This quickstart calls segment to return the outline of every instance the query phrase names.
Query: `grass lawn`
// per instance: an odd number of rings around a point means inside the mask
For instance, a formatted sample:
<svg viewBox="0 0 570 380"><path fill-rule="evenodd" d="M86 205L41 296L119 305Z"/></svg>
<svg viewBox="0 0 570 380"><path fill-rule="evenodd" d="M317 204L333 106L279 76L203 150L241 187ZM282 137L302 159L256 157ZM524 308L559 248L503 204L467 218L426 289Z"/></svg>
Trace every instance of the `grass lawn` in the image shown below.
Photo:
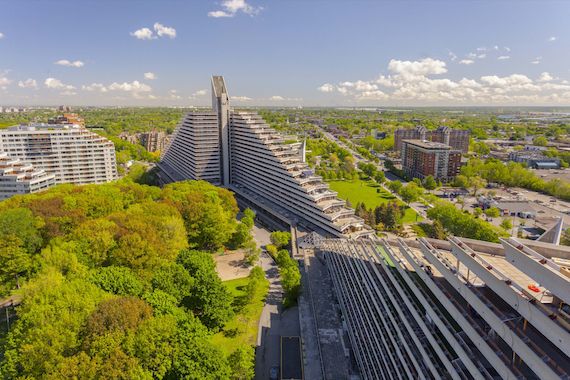
<svg viewBox="0 0 570 380"><path fill-rule="evenodd" d="M246 294L245 291L249 280L247 277L223 282L234 297L234 310L237 310L236 315L225 325L224 330L212 336L212 342L226 354L230 354L239 347L245 345L253 346L256 344L258 328L258 323L264 304L264 300L268 290L268 282L265 283L263 291L260 291L256 298L248 304L244 305L240 305L243 298Z"/></svg>
<svg viewBox="0 0 570 380"><path fill-rule="evenodd" d="M367 208L374 208L381 204L396 200L397 198L374 182L357 179L358 180L343 180L329 181L328 183L331 189L337 192L339 197L345 200L349 200L353 207L360 202L364 202ZM421 216L417 216L416 212L410 208L407 208L401 223L407 224L422 220ZM378 188L381 192L376 192Z"/></svg>

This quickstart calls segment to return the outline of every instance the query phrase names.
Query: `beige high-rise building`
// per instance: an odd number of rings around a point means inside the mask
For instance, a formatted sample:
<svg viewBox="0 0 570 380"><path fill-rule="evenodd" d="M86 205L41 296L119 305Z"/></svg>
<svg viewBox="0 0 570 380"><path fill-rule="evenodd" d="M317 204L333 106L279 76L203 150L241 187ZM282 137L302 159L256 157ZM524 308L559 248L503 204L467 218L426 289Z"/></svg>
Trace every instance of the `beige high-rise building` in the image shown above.
<svg viewBox="0 0 570 380"><path fill-rule="evenodd" d="M84 184L108 182L118 178L114 146L111 141L78 125L60 124L31 124L11 127L0 131L0 151L5 153L12 158L17 158L49 173L55 175L56 183L65 183Z"/></svg>

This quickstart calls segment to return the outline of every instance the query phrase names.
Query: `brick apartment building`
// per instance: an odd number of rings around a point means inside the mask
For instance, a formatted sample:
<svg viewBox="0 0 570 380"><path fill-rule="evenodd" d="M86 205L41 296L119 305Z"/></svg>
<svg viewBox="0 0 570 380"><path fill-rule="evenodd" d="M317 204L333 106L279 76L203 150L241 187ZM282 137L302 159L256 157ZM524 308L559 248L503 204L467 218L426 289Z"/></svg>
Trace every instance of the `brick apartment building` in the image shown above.
<svg viewBox="0 0 570 380"><path fill-rule="evenodd" d="M452 147L443 143L412 139L414 140L403 140L401 154L402 162L402 168L407 176L414 178L418 178L422 179L430 175L445 182L452 180L459 172L461 165L461 152L452 148Z"/></svg>
<svg viewBox="0 0 570 380"><path fill-rule="evenodd" d="M463 153L467 153L469 148L469 143L470 131L466 130L454 129L445 126L441 126L434 130L429 130L423 126L417 126L412 129L399 129L395 131L394 136L395 141L394 146L394 151L402 151L403 140L424 140L442 143L451 146L453 149L461 151Z"/></svg>

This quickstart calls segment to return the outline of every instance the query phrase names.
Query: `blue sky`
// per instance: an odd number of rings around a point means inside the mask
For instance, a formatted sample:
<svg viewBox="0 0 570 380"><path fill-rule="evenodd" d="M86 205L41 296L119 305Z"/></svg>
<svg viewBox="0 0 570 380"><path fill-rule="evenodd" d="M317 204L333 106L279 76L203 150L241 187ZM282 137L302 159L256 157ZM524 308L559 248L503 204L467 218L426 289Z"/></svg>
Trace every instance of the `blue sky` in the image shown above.
<svg viewBox="0 0 570 380"><path fill-rule="evenodd" d="M209 101L209 77L213 74L224 75L235 104L252 105L521 105L570 105L570 2L530 1L322 1L314 0L126 1L0 0L0 105L37 104L108 105L206 105Z"/></svg>

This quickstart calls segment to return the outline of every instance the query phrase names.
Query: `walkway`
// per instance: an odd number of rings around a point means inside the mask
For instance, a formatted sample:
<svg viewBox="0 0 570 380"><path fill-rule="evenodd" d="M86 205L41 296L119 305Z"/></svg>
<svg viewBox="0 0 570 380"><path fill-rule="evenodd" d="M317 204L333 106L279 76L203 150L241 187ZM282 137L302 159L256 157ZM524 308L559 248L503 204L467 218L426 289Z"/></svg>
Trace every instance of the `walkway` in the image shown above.
<svg viewBox="0 0 570 380"><path fill-rule="evenodd" d="M282 308L283 291L279 276L277 265L264 249L265 245L270 244L269 231L255 225L253 229L254 238L263 251L260 257L259 265L263 268L270 283L269 292L260 318L256 354L256 365L255 367L256 379L263 380L269 379L269 374L271 367L279 366L280 362L280 336L300 336L299 317L297 306L286 309Z"/></svg>

